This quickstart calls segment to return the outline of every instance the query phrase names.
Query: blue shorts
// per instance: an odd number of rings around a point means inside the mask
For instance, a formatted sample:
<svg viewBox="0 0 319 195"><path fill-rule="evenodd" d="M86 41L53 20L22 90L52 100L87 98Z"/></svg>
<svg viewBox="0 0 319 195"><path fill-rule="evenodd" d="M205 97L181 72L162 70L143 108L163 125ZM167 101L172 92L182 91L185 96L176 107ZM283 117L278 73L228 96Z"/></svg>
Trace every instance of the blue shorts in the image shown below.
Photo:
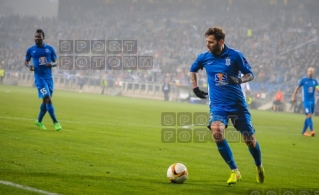
<svg viewBox="0 0 319 195"><path fill-rule="evenodd" d="M304 101L303 103L304 109L304 113L307 114L312 114L314 113L315 103L314 101Z"/></svg>
<svg viewBox="0 0 319 195"><path fill-rule="evenodd" d="M43 98L47 96L48 96L52 97L54 88L54 83L52 78L45 79L43 78L38 78L36 79L35 80L35 84L38 90L38 96L39 98Z"/></svg>
<svg viewBox="0 0 319 195"><path fill-rule="evenodd" d="M255 132L254 128L253 128L251 120L251 116L247 108L243 108L239 111L233 112L229 112L221 110L215 109L210 111L210 119L208 128L209 127L210 128L211 123L215 121L219 121L225 124L226 128L229 126L229 118L231 120L231 124L230 125L234 126L236 130L241 132L241 134L250 135L254 134Z"/></svg>

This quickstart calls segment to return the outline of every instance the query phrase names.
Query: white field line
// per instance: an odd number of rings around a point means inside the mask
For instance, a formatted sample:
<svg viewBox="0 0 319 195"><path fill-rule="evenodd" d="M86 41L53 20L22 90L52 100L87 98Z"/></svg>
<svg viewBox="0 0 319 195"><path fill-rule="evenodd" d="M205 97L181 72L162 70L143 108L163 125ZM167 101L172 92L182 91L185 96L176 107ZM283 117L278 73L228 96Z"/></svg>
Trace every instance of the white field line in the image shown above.
<svg viewBox="0 0 319 195"><path fill-rule="evenodd" d="M103 125L109 125L128 126L142 127L161 128L173 128L175 127L167 126L162 126L150 125L132 124L119 123L103 122L89 122L81 121L59 120L59 122L64 123L71 123L84 124ZM0 119L13 120L24 120L33 121L36 119L32 118L28 118L10 117L6 117L0 116ZM287 127L283 126L258 126L254 125L254 127L262 128L275 129L279 129L283 130L288 129ZM284 135L296 135L298 136L302 134L290 134L278 132L259 132L257 128L257 133L260 134L265 134ZM197 126L192 125L188 126L183 126L183 128L195 127L199 128L203 127L207 127L205 125L201 126ZM300 126L300 130L301 132L301 128ZM179 128L181 127L176 127Z"/></svg>
<svg viewBox="0 0 319 195"><path fill-rule="evenodd" d="M37 189L22 185L11 182L0 180L0 184L1 184L14 187L33 192L36 192L41 194L50 195L57 195L59 194L49 192L42 190Z"/></svg>

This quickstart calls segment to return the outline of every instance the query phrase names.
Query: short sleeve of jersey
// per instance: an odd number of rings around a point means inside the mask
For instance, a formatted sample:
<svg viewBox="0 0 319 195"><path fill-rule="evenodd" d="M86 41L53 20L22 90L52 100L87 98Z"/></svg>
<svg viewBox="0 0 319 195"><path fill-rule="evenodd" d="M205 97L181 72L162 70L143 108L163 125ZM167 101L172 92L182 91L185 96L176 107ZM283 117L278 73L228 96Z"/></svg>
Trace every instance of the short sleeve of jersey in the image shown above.
<svg viewBox="0 0 319 195"><path fill-rule="evenodd" d="M26 61L30 61L31 59L31 48L28 48L26 52L26 56L25 59Z"/></svg>
<svg viewBox="0 0 319 195"><path fill-rule="evenodd" d="M236 60L238 67L242 74L246 74L250 73L254 78L254 75L251 69L251 66L250 65L243 54L240 52L238 52L238 56Z"/></svg>
<svg viewBox="0 0 319 195"><path fill-rule="evenodd" d="M51 56L50 56L52 61L56 61L57 58L56 53L53 47L50 47L51 51Z"/></svg>
<svg viewBox="0 0 319 195"><path fill-rule="evenodd" d="M299 87L303 86L304 79L301 79L298 84L298 88Z"/></svg>
<svg viewBox="0 0 319 195"><path fill-rule="evenodd" d="M199 54L196 59L193 63L190 68L190 72L199 72L197 71L201 69L202 70L204 66L203 67L202 58L203 54Z"/></svg>

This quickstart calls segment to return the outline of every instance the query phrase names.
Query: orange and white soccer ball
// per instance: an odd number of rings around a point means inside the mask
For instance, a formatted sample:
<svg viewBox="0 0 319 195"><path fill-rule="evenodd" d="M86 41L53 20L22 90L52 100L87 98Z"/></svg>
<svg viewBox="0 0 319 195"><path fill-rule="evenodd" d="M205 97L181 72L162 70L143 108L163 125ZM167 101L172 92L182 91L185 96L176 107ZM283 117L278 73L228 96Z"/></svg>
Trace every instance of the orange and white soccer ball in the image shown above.
<svg viewBox="0 0 319 195"><path fill-rule="evenodd" d="M188 177L188 171L186 167L186 166L181 163L174 163L168 168L167 172L167 176L169 180L173 183L181 184L185 182Z"/></svg>

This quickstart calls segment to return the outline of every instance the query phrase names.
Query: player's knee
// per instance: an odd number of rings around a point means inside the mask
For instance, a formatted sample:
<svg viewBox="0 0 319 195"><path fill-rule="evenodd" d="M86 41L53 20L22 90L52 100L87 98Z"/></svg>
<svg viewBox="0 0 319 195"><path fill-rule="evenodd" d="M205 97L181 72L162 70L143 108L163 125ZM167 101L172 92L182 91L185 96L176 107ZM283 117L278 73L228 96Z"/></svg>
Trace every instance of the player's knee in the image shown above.
<svg viewBox="0 0 319 195"><path fill-rule="evenodd" d="M253 136L245 136L243 137L244 141L248 147L253 148L255 147L256 141Z"/></svg>
<svg viewBox="0 0 319 195"><path fill-rule="evenodd" d="M254 148L254 146L255 146L253 141L245 141L246 145L250 148Z"/></svg>
<svg viewBox="0 0 319 195"><path fill-rule="evenodd" d="M212 131L219 131L219 130L223 131L225 129L225 125L221 122L219 121L215 121L211 123L210 127Z"/></svg>
<svg viewBox="0 0 319 195"><path fill-rule="evenodd" d="M219 130L217 131L212 131L212 136L214 140L214 141L218 143L218 142L222 142L224 140L224 136L223 131Z"/></svg>
<svg viewBox="0 0 319 195"><path fill-rule="evenodd" d="M224 136L223 131L224 133L225 126L224 124L218 121L216 122L214 122L210 125L212 133L212 136L215 142L220 142L224 140Z"/></svg>
<svg viewBox="0 0 319 195"><path fill-rule="evenodd" d="M43 102L47 104L51 104L52 102L49 96L47 96L43 98Z"/></svg>

